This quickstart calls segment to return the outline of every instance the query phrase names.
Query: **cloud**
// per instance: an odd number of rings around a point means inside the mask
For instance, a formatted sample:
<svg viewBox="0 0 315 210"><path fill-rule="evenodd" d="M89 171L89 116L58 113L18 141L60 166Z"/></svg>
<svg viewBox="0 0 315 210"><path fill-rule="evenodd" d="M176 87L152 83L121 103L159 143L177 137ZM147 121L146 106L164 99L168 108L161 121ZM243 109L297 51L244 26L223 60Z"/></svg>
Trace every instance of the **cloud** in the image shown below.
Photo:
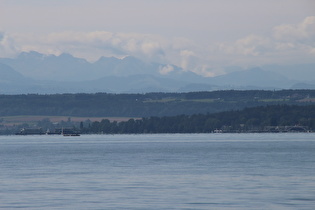
<svg viewBox="0 0 315 210"><path fill-rule="evenodd" d="M297 24L291 24L281 25L274 28L274 37L277 42L277 50L287 50L291 51L309 53L309 55L314 55L315 47L315 16L309 16L304 19L301 23Z"/></svg>
<svg viewBox="0 0 315 210"><path fill-rule="evenodd" d="M248 56L256 56L260 55L269 49L271 44L269 39L261 36L255 35L250 35L246 37L238 40L232 45L226 44L220 44L220 48L228 54L238 54Z"/></svg>
<svg viewBox="0 0 315 210"><path fill-rule="evenodd" d="M235 65L248 66L279 63L293 63L314 62L315 36L315 16L311 16L305 18L300 24L289 24L277 26L273 28L272 35L268 36L264 36L252 34L238 40L232 43L217 43L216 48L214 48L221 56L228 55L231 59L228 63Z"/></svg>
<svg viewBox="0 0 315 210"><path fill-rule="evenodd" d="M116 33L108 31L92 31L88 32L68 31L56 33L38 34L14 33L10 34L4 33L0 33L0 57L7 57L22 51L36 51L46 54L54 54L69 53L77 57L85 58L91 61L95 61L102 56L109 56L122 57L131 55L147 61L180 66L186 71L191 71L206 76L214 76L224 73L224 68L228 66L239 66L243 67L256 66L267 64L296 63L301 63L314 62L315 58L315 16L309 16L297 24L287 24L276 26L270 29L270 34L249 34L236 40L228 42L213 42L206 44L202 43L198 44L193 40L183 37L177 37L169 38L154 34L128 33ZM173 70L171 65L167 65L160 69L160 74L167 74Z"/></svg>
<svg viewBox="0 0 315 210"><path fill-rule="evenodd" d="M171 72L174 71L174 67L173 66L168 64L169 65L164 66L160 66L159 73L163 75L166 75Z"/></svg>
<svg viewBox="0 0 315 210"><path fill-rule="evenodd" d="M295 25L291 24L292 25L289 24L277 26L274 29L274 36L277 40L286 41L300 41L304 42L306 40L310 40L314 41L315 35L315 16L310 16L303 19L305 20L300 23Z"/></svg>
<svg viewBox="0 0 315 210"><path fill-rule="evenodd" d="M0 32L0 56L2 57L11 56L15 55L18 50L16 48L14 44L14 40L12 39L3 32Z"/></svg>
<svg viewBox="0 0 315 210"><path fill-rule="evenodd" d="M114 33L105 31L81 32L65 31L67 32L56 33L52 33L44 35L32 34L12 34L11 36L19 47L20 51L37 51L43 53L50 54L48 53L59 54L65 52L70 53L76 56L88 58L90 60L95 60L102 56L122 56L131 55L150 60L158 59L162 59L164 55L163 44L163 38L153 35L148 34L122 33Z"/></svg>
<svg viewBox="0 0 315 210"><path fill-rule="evenodd" d="M198 61L198 57L196 55L193 51L189 50L185 49L187 50L184 50L180 51L181 61L181 65L180 65L183 69L187 71L189 70L193 70L196 66Z"/></svg>

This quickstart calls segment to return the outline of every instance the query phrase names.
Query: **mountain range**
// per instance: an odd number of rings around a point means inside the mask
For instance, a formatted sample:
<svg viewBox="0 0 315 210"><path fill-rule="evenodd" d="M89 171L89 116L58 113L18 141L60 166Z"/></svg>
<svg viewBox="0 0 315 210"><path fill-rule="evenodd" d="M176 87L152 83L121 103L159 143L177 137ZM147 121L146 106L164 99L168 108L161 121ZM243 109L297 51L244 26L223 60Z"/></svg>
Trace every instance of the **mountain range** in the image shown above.
<svg viewBox="0 0 315 210"><path fill-rule="evenodd" d="M112 57L102 57L98 60L94 62L89 62L85 59L73 57L71 54L62 54L58 56L52 55L46 55L34 51L30 52L22 52L15 58L0 58L0 94L13 94L36 93L44 94L59 93L93 93L97 92L128 93L165 92L177 92L206 91L228 89L309 89L315 89L315 64L289 65L285 66L273 65L259 67L243 70L239 66L237 71L232 71L224 75L213 77L204 77L196 74L190 71L186 71L174 65L145 62L141 60L131 56L120 59Z"/></svg>

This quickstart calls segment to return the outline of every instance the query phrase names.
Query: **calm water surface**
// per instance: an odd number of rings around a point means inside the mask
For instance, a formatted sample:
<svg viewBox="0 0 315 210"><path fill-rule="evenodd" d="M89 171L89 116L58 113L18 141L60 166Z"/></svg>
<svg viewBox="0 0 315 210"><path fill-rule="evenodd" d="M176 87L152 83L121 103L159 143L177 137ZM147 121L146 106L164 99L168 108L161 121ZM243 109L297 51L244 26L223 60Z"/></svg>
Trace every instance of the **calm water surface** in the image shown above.
<svg viewBox="0 0 315 210"><path fill-rule="evenodd" d="M315 133L305 133L303 134L205 134L111 135L83 135L79 137L47 136L0 136L0 209L144 209L148 210L153 209L314 209L315 203Z"/></svg>

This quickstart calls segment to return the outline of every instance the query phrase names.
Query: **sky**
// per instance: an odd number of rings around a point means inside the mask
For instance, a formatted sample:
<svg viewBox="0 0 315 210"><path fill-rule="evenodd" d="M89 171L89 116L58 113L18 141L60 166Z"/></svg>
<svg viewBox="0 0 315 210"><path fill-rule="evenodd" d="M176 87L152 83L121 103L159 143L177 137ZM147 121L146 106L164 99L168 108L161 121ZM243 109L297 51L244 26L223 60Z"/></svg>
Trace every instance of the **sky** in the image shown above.
<svg viewBox="0 0 315 210"><path fill-rule="evenodd" d="M84 58L92 62L98 60L101 56L122 58L129 55L134 56L148 62L155 62L178 65L187 71L192 71L205 76L214 76L226 73L228 66L238 66L245 68L270 64L278 64L283 65L290 64L315 63L315 0L164 0L0 0L0 57L15 57L21 52L37 51L44 54L54 54L69 53L77 57Z"/></svg>

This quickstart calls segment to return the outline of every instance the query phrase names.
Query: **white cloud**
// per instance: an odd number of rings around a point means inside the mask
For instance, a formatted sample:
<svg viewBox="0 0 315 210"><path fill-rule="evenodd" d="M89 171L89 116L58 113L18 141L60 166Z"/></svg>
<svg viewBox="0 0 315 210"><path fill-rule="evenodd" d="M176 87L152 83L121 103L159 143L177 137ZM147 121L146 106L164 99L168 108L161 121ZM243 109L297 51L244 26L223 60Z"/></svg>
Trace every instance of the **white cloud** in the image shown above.
<svg viewBox="0 0 315 210"><path fill-rule="evenodd" d="M180 51L181 60L181 64L180 65L184 70L189 71L187 70L193 71L196 66L197 64L198 66L198 58L194 52L186 49L187 50L184 50Z"/></svg>
<svg viewBox="0 0 315 210"><path fill-rule="evenodd" d="M274 36L276 48L275 49L280 53L287 54L289 59L295 59L293 60L301 59L301 61L308 59L308 63L312 61L309 59L315 59L314 55L315 43L315 16L309 16L304 19L301 23L297 24L291 24L281 25L274 28ZM292 54L288 55L288 52Z"/></svg>
<svg viewBox="0 0 315 210"><path fill-rule="evenodd" d="M270 40L267 38L262 37L257 35L250 35L246 37L238 40L233 44L232 45L228 44L220 44L220 48L228 54L238 54L248 56L257 56L263 53L270 48Z"/></svg>
<svg viewBox="0 0 315 210"><path fill-rule="evenodd" d="M297 24L291 24L281 25L274 28L274 37L276 41L276 50L279 50L280 52L289 51L296 54L299 57L309 57L311 56L314 60L315 38L315 16L309 16L304 19L301 23ZM295 53L297 52L301 53L298 55Z"/></svg>
<svg viewBox="0 0 315 210"><path fill-rule="evenodd" d="M182 50L181 52L180 50L180 55L183 57L188 57L195 56L195 53L193 51L187 50Z"/></svg>
<svg viewBox="0 0 315 210"><path fill-rule="evenodd" d="M78 57L82 57L92 61L97 59L102 56L111 56L122 57L128 55L135 56L144 60L176 65L181 67L186 71L190 71L207 76L213 76L224 73L224 67L232 65L236 65L245 67L276 63L293 63L314 62L315 58L315 16L306 17L300 24L289 24L277 26L270 30L270 35L250 34L234 41L228 42L213 42L207 45L198 44L193 40L183 37L178 37L168 38L158 35L153 34L131 33L116 33L108 31L96 31L86 32L66 31L57 33L37 34L15 33L8 34L0 33L0 57L6 57L11 56L15 53L34 50L46 54L58 54L66 52ZM171 65L160 69L160 74L166 74L172 71Z"/></svg>
<svg viewBox="0 0 315 210"><path fill-rule="evenodd" d="M10 56L8 57L15 55L18 50L16 48L14 44L14 40L5 34L6 33L0 32L0 55L1 57L5 57Z"/></svg>
<svg viewBox="0 0 315 210"><path fill-rule="evenodd" d="M295 63L314 62L315 34L315 16L306 17L301 23L295 25L293 24L282 25L274 27L272 36L264 36L252 34L236 41L232 43L218 43L216 50L219 52L220 56L228 55L230 59L229 64L234 65L248 66L278 63Z"/></svg>
<svg viewBox="0 0 315 210"><path fill-rule="evenodd" d="M274 36L277 40L286 41L304 41L310 39L314 41L315 35L315 16L310 16L303 19L305 20L300 23L295 25L291 24L282 25L274 27Z"/></svg>
<svg viewBox="0 0 315 210"><path fill-rule="evenodd" d="M171 72L174 71L174 67L173 66L168 64L169 65L164 66L160 66L159 73L163 75L166 75Z"/></svg>
<svg viewBox="0 0 315 210"><path fill-rule="evenodd" d="M133 55L145 59L161 59L163 56L163 38L155 35L128 33L115 33L104 31L97 31L85 33L86 32L81 32L65 31L67 32L44 34L46 35L30 34L12 34L11 36L14 40L20 51L30 51L32 50L48 54L48 53L59 54L63 52L67 52L80 57L84 57L90 60L95 60L102 56L120 56Z"/></svg>

